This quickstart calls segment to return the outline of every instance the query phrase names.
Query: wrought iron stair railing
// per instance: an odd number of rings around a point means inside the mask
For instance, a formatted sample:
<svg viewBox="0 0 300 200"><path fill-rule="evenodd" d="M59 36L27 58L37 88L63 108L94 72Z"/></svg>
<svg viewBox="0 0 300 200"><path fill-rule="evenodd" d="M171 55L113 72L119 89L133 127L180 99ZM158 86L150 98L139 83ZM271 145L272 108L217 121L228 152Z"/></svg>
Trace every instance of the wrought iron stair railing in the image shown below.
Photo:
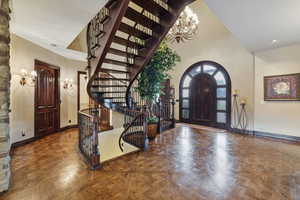
<svg viewBox="0 0 300 200"><path fill-rule="evenodd" d="M186 5L195 0L110 0L107 4L92 20L89 24L87 33L88 59L88 69L89 78L87 86L87 90L90 97L98 104L107 108L124 114L124 131L120 138L119 146L122 150L124 142L128 143L141 149L145 147L147 131L145 104L134 89L137 83L137 78L146 64L150 61L151 57ZM100 154L95 151L95 139L99 131L96 125L92 126L96 121L97 117L92 117L91 113L97 115L98 106L92 109L89 115L83 112L79 112L79 125L80 127L79 148L81 152L88 160L92 160ZM90 162L94 168L101 163ZM93 132L88 128L93 127ZM93 146L92 152L89 147ZM86 142L90 141L90 146Z"/></svg>
<svg viewBox="0 0 300 200"><path fill-rule="evenodd" d="M161 100L161 98L157 104L158 113L157 114L159 123L158 124L159 128L159 132L162 132L169 129L174 128L176 123L175 116L175 99L171 98L169 99L165 99Z"/></svg>
<svg viewBox="0 0 300 200"><path fill-rule="evenodd" d="M88 108L83 110L82 110L78 113L79 127L79 149L81 153L84 157L89 165L92 169L96 169L100 167L100 155L98 147L98 143L99 119L99 110L97 109Z"/></svg>

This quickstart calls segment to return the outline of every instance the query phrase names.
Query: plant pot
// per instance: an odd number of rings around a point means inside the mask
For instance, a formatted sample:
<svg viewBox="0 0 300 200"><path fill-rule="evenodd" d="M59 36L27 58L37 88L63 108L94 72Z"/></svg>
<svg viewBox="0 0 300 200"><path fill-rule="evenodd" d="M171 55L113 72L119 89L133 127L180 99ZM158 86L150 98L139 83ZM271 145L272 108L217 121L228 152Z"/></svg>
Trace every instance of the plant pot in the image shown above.
<svg viewBox="0 0 300 200"><path fill-rule="evenodd" d="M148 135L147 135L150 140L156 139L155 138L157 134L158 124L156 123L149 123L148 126Z"/></svg>

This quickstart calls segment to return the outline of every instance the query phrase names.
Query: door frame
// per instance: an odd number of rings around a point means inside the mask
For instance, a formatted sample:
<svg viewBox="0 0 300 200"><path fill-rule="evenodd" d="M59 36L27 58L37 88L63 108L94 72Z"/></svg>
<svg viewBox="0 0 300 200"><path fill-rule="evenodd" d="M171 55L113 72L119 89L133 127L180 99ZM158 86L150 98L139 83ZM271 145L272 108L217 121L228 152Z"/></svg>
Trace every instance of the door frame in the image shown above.
<svg viewBox="0 0 300 200"><path fill-rule="evenodd" d="M57 97L58 107L57 126L54 132L58 132L60 129L60 114L61 109L60 107L61 103L60 94L60 67L55 65L54 65L35 59L34 62L34 70L37 71L37 65L43 65L48 67L57 71ZM46 136L44 135L41 136L37 135L37 97L37 81L35 85L34 100L34 137L36 138ZM53 133L49 133L45 135L48 135Z"/></svg>
<svg viewBox="0 0 300 200"><path fill-rule="evenodd" d="M87 75L87 72L82 71L78 71L77 74L77 92L78 90L77 95L77 111L80 111L80 76L83 75Z"/></svg>
<svg viewBox="0 0 300 200"><path fill-rule="evenodd" d="M179 121L184 123L197 124L207 126L229 130L231 127L231 121L232 121L231 117L232 113L231 107L232 95L231 97L232 91L232 86L231 79L228 72L227 71L223 66L218 63L217 63L213 61L205 60L196 63L192 65L188 68L186 70L181 77L180 83L179 86ZM226 113L226 117L227 119L225 124L219 123L213 123L208 124L196 122L197 121L187 120L182 117L182 108L183 110L182 101L183 97L182 92L182 87L185 77L195 68L199 66L203 66L205 64L210 64L216 67L217 69L212 76L213 76L219 71L221 71L224 75L226 82L226 87L224 88L227 88L226 95L226 108L227 112ZM189 114L191 108L189 106ZM203 73L202 70L201 73Z"/></svg>

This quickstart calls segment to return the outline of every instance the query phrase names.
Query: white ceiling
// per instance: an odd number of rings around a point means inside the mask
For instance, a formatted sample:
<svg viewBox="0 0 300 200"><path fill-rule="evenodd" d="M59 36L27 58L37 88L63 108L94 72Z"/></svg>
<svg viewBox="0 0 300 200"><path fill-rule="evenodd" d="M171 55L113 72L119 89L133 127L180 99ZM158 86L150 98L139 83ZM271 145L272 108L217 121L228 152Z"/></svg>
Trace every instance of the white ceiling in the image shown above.
<svg viewBox="0 0 300 200"><path fill-rule="evenodd" d="M300 0L205 0L205 1L209 7L232 33L239 39L246 48L252 52L261 51L300 42ZM272 44L272 40L276 40L279 42Z"/></svg>
<svg viewBox="0 0 300 200"><path fill-rule="evenodd" d="M11 28L13 33L37 44L54 52L69 58L80 60L86 60L86 55L83 53L70 50L66 50L68 46L88 23L93 16L105 5L108 0L13 0L11 6L13 11L12 15ZM55 43L56 47L50 45Z"/></svg>
<svg viewBox="0 0 300 200"><path fill-rule="evenodd" d="M70 44L82 30L96 13L105 5L108 0L12 0L12 19L11 24L12 32L22 37L54 52L66 57L79 60L86 60L86 54L81 52L67 49ZM300 8L300 0L228 0L224 1L216 0L204 0L210 8L224 24L242 43L247 49L253 52L265 50L300 42L300 22L299 18ZM273 40L278 40L276 44L272 44ZM56 47L50 45L55 43Z"/></svg>

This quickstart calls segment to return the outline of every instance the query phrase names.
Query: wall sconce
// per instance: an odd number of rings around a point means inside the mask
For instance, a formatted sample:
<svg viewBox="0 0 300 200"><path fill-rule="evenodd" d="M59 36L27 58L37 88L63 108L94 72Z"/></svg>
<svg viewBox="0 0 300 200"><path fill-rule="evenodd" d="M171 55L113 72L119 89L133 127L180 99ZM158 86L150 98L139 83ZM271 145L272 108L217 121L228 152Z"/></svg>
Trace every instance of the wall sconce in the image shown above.
<svg viewBox="0 0 300 200"><path fill-rule="evenodd" d="M34 85L36 81L37 76L37 72L34 70L30 73L29 73L24 69L21 70L21 74L20 85L22 86L26 86L24 85L28 84L28 78L29 80L31 85Z"/></svg>
<svg viewBox="0 0 300 200"><path fill-rule="evenodd" d="M63 83L63 88L66 89L71 89L73 86L73 80L71 79L66 78Z"/></svg>

